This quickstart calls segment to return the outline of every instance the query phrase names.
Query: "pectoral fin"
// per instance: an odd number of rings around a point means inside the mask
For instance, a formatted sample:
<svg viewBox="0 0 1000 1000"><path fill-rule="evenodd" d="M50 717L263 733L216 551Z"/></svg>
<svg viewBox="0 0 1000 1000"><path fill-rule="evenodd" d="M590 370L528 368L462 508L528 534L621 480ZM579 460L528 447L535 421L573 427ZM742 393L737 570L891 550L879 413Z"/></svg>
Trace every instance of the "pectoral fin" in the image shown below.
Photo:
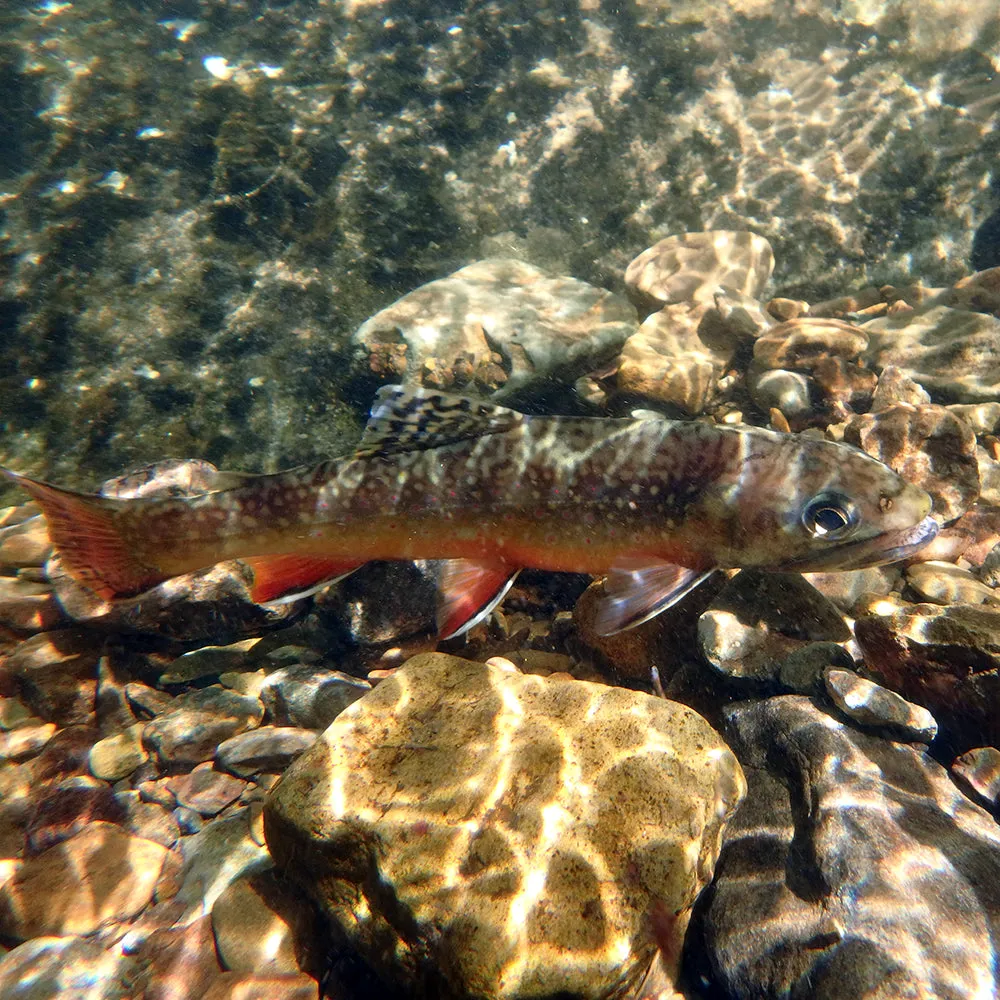
<svg viewBox="0 0 1000 1000"><path fill-rule="evenodd" d="M604 581L605 595L599 604L595 625L599 635L612 635L644 623L679 601L708 577L714 570L696 570L657 560L626 559L614 565Z"/></svg>
<svg viewBox="0 0 1000 1000"><path fill-rule="evenodd" d="M518 573L502 562L483 562L461 559L441 561L438 580L439 600L437 615L438 631L442 639L452 638L466 632L485 618L502 600L510 588Z"/></svg>

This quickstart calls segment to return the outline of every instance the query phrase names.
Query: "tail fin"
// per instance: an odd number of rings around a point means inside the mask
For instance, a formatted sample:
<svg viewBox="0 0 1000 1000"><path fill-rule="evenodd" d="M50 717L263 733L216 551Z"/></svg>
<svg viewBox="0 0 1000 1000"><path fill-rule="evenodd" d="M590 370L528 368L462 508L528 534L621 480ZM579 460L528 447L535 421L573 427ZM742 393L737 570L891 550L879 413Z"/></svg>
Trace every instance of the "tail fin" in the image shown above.
<svg viewBox="0 0 1000 1000"><path fill-rule="evenodd" d="M30 494L41 508L46 520L50 537L67 571L84 586L105 600L137 594L168 578L156 569L145 565L135 556L135 543L123 534L119 515L125 506L136 502L79 493L34 480L0 467L0 472Z"/></svg>

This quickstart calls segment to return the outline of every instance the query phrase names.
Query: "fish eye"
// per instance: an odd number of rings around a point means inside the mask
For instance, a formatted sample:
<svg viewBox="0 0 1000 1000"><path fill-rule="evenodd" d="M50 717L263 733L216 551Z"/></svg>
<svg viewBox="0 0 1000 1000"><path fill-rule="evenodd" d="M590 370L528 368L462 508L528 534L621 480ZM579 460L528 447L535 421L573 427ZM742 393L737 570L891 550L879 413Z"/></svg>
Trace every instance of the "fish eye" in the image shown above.
<svg viewBox="0 0 1000 1000"><path fill-rule="evenodd" d="M835 540L848 534L857 526L859 518L856 507L848 497L834 493L822 493L809 501L802 513L802 524L811 535L831 540Z"/></svg>

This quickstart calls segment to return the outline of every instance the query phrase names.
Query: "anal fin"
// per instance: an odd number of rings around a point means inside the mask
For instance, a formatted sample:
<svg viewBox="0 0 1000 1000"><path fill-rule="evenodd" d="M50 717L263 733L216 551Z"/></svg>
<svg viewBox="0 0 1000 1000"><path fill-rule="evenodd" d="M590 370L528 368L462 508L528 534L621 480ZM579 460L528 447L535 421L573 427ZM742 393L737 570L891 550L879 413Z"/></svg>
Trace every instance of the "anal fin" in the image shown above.
<svg viewBox="0 0 1000 1000"><path fill-rule="evenodd" d="M295 555L279 555L241 559L254 571L254 581L251 591L251 598L257 603L286 603L309 595L356 570L362 563Z"/></svg>
<svg viewBox="0 0 1000 1000"><path fill-rule="evenodd" d="M657 560L639 559L623 559L612 567L604 583L605 594L598 607L595 626L599 635L612 635L644 623L679 601L706 579L714 570L696 570Z"/></svg>
<svg viewBox="0 0 1000 1000"><path fill-rule="evenodd" d="M442 639L453 638L466 632L485 618L504 598L518 573L502 562L484 562L462 559L441 561L438 579L439 597L437 616L438 632Z"/></svg>

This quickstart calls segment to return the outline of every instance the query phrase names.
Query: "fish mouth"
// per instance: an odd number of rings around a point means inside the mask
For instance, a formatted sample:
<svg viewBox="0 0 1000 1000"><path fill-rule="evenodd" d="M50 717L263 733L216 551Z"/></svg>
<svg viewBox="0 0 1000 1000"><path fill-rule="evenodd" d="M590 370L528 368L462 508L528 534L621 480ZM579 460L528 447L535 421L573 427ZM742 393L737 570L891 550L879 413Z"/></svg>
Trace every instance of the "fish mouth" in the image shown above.
<svg viewBox="0 0 1000 1000"><path fill-rule="evenodd" d="M781 569L808 572L828 570L851 570L889 564L907 558L933 540L938 534L939 524L932 516L926 516L920 522L908 528L885 532L876 536L842 544L826 552L808 556L783 565Z"/></svg>

